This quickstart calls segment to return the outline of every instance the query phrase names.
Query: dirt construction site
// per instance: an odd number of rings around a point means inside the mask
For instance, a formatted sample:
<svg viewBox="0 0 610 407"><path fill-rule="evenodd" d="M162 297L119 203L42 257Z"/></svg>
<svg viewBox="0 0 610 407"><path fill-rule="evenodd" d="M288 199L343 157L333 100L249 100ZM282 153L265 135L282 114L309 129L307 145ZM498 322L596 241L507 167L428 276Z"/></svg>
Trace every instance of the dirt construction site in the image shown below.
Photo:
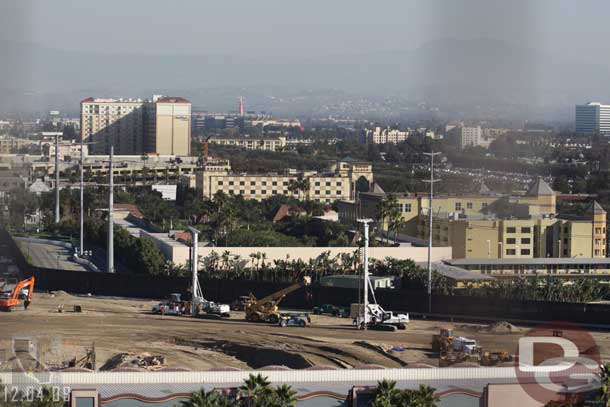
<svg viewBox="0 0 610 407"><path fill-rule="evenodd" d="M368 365L395 367L439 366L439 355L431 349L431 337L444 327L452 328L455 335L476 339L484 350L516 354L519 338L526 334L530 327L519 327L507 323L487 325L470 323L412 320L406 330L391 332L357 330L348 318L311 315L311 324L306 327L281 327L277 325L247 322L242 311L232 312L230 318L198 318L152 314L151 307L159 301L74 296L63 292L49 294L38 293L34 301L28 309L0 314L0 370L31 369L58 369L77 366L95 348L94 365L97 370L138 369L142 366L159 368L200 370L233 368L240 369L256 369L273 366L281 366L297 369L315 366L329 366L337 368L352 368ZM28 338L35 361L16 360L14 349L15 338ZM610 359L610 334L606 331L591 332L603 360ZM80 312L73 311L75 306L80 307Z"/></svg>

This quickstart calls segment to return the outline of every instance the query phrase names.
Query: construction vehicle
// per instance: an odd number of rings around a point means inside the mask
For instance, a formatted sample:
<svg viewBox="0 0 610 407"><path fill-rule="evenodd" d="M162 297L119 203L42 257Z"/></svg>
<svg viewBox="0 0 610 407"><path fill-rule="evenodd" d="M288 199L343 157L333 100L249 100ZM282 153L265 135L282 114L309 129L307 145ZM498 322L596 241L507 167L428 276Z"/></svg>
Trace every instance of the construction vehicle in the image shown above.
<svg viewBox="0 0 610 407"><path fill-rule="evenodd" d="M406 328L409 322L409 318L408 314L395 314L391 311L385 311L381 306L376 303L369 303L366 316L364 312L364 304L351 304L350 311L350 315L353 319L353 324L357 326L360 329L369 328L367 329L394 331L407 329Z"/></svg>
<svg viewBox="0 0 610 407"><path fill-rule="evenodd" d="M446 352L453 349L453 330L449 328L441 328L439 334L433 335L432 340L432 350L435 352Z"/></svg>
<svg viewBox="0 0 610 407"><path fill-rule="evenodd" d="M269 295L261 299L258 299L251 293L246 304L245 311L246 320L253 322L263 322L278 323L280 318L279 305L284 298L289 294L311 284L311 277L303 277L302 280L290 286Z"/></svg>
<svg viewBox="0 0 610 407"><path fill-rule="evenodd" d="M324 304L313 308L313 313L317 315L321 315L325 314L345 318L349 317L349 309L345 307L340 307L329 304Z"/></svg>
<svg viewBox="0 0 610 407"><path fill-rule="evenodd" d="M500 363L511 362L515 360L515 357L507 352L503 351L499 352L483 352L481 359L481 365L486 366L494 366L500 364Z"/></svg>
<svg viewBox="0 0 610 407"><path fill-rule="evenodd" d="M312 322L311 321L309 314L305 313L282 313L280 315L279 326L284 327L292 326L305 327Z"/></svg>
<svg viewBox="0 0 610 407"><path fill-rule="evenodd" d="M7 311L11 311L21 304L23 300L23 309L27 309L32 300L34 289L35 278L32 277L25 280L23 280L17 283L12 290L0 292L0 310Z"/></svg>
<svg viewBox="0 0 610 407"><path fill-rule="evenodd" d="M179 315L190 314L191 301L183 301L181 294L177 293L171 294L169 299L153 306L151 311L156 314L173 315ZM202 313L226 317L230 317L230 307L226 304L220 304L204 299L199 291L199 295L195 298L196 310L196 315Z"/></svg>

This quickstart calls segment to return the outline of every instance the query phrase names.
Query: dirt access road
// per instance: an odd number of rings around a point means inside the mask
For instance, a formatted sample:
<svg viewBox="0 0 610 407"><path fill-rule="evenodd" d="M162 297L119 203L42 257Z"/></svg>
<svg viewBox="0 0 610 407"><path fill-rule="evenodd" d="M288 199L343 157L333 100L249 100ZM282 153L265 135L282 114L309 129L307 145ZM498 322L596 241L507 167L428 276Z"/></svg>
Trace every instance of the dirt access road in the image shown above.
<svg viewBox="0 0 610 407"><path fill-rule="evenodd" d="M356 330L348 319L312 315L312 325L305 328L292 327L282 328L275 325L249 323L244 320L243 312L236 312L227 320L152 315L150 310L155 301L74 296L63 293L37 294L29 310L0 314L0 350L5 349L9 355L13 337L30 337L36 341L38 358L44 364L56 365L75 357L78 359L85 355L85 350L95 343L98 369L109 370L118 366L106 362L119 353L160 355L165 357L167 367L199 370L230 367L244 369L276 365L298 368L320 365L348 368L371 364L392 367L408 366L420 362L438 366L438 358L430 349L431 336L442 326L453 326L455 335L478 339L485 350L516 353L518 338L524 335L528 328L513 327L511 332L500 333L480 324L448 324L436 321L412 321L406 331L386 332ZM610 359L610 334L596 331L593 335L605 360ZM11 363L2 363L0 370L11 370ZM71 312L74 305L82 306L82 313ZM64 305L64 313L56 312L59 305Z"/></svg>

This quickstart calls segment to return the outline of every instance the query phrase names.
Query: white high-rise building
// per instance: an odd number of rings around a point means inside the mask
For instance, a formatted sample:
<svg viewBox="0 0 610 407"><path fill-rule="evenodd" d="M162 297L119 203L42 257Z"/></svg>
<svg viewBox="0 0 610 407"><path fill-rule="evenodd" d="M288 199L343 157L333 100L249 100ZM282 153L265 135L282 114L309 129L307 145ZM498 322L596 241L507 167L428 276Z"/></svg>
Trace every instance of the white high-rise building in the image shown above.
<svg viewBox="0 0 610 407"><path fill-rule="evenodd" d="M610 134L610 105L605 105L596 102L592 102L582 105L576 105L575 112L575 132L581 134Z"/></svg>
<svg viewBox="0 0 610 407"><path fill-rule="evenodd" d="M395 129L377 127L373 130L366 129L366 134L365 138L367 144L389 144L387 143L396 144L405 141L409 136L409 131L402 131Z"/></svg>

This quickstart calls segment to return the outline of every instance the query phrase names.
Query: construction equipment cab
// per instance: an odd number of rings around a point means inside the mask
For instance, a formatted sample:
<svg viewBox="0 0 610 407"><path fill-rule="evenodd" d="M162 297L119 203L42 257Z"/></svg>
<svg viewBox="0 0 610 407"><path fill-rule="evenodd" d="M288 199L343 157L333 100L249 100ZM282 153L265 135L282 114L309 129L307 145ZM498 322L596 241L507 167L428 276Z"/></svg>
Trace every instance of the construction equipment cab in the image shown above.
<svg viewBox="0 0 610 407"><path fill-rule="evenodd" d="M251 293L245 306L246 320L254 322L263 322L278 323L280 318L279 305L284 298L289 294L311 284L311 277L303 277L301 281L267 296L261 299L258 299Z"/></svg>
<svg viewBox="0 0 610 407"><path fill-rule="evenodd" d="M7 311L11 311L20 305L23 299L23 309L27 309L32 299L34 288L35 278L31 276L31 278L18 282L12 290L0 292L0 310Z"/></svg>
<svg viewBox="0 0 610 407"><path fill-rule="evenodd" d="M375 303L369 303L367 311L365 314L364 304L352 304L350 310L350 314L353 319L353 323L360 329L368 328L372 329L393 331L397 330L404 330L409 322L409 318L408 314L395 314L391 311L386 311L379 305Z"/></svg>

